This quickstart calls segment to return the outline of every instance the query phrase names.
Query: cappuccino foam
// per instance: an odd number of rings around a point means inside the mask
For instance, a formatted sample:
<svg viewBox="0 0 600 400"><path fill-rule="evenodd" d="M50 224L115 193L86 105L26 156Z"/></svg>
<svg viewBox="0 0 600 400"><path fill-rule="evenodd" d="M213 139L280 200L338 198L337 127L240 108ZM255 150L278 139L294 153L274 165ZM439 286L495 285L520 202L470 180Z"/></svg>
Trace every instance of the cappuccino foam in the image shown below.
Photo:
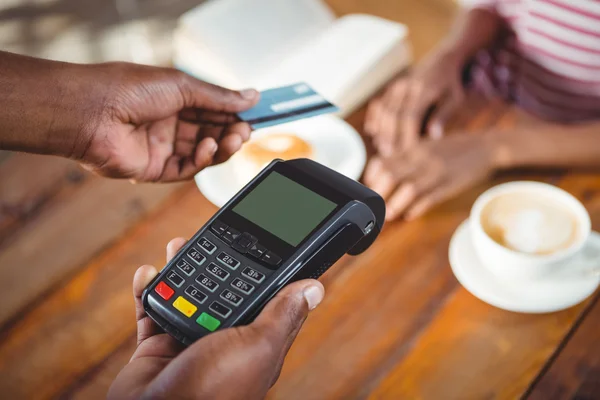
<svg viewBox="0 0 600 400"><path fill-rule="evenodd" d="M576 217L567 207L550 197L534 193L521 192L499 195L484 206L481 215L481 223L484 230L494 241L505 247L518 252L538 255L551 254L569 247L576 242L578 234L578 225Z"/></svg>

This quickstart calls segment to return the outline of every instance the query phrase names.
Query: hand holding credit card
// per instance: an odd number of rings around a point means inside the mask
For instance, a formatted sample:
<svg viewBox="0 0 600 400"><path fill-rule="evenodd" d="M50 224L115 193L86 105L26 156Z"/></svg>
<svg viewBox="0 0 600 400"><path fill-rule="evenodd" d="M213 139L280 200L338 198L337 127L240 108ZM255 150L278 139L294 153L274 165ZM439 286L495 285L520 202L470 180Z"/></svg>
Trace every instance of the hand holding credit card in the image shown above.
<svg viewBox="0 0 600 400"><path fill-rule="evenodd" d="M240 119L246 122L254 129L263 128L320 115L339 111L339 108L331 103L313 89L307 83L297 83L289 86L265 90L261 94L261 98L258 104L249 110L237 114Z"/></svg>

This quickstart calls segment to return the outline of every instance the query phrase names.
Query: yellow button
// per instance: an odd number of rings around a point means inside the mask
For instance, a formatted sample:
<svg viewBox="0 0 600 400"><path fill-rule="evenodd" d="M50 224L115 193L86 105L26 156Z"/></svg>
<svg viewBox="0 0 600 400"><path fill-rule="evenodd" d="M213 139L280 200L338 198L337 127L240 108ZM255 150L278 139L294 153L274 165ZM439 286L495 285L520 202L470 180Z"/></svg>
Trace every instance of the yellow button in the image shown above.
<svg viewBox="0 0 600 400"><path fill-rule="evenodd" d="M180 296L174 301L173 305L176 309L188 317L190 317L197 311L197 307L181 296Z"/></svg>

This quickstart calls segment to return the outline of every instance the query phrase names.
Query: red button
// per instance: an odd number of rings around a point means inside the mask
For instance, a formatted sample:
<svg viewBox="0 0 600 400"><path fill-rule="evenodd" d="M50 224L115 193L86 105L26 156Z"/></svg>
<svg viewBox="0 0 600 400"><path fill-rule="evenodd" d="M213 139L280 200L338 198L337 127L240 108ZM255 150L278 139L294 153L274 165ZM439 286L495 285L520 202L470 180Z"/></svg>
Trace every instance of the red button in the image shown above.
<svg viewBox="0 0 600 400"><path fill-rule="evenodd" d="M167 299L171 298L175 291L164 282L161 281L155 288L155 292L159 294L164 300L169 300Z"/></svg>

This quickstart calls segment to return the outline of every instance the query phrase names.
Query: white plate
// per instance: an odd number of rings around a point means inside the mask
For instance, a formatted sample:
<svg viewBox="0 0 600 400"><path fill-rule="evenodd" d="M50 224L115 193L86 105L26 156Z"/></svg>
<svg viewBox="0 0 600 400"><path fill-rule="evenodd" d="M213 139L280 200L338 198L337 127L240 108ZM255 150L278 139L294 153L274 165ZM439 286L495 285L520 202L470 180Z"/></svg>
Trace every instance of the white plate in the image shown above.
<svg viewBox="0 0 600 400"><path fill-rule="evenodd" d="M461 224L454 234L450 243L449 252L450 264L454 274L463 287L476 297L483 301L496 307L510 311L526 313L544 313L562 310L578 304L592 294L600 284L600 277L593 277L575 276L566 278L562 276L553 279L549 278L531 283L508 283L498 279L482 265L473 248L467 221ZM600 234L592 232L592 239L596 241L600 240Z"/></svg>
<svg viewBox="0 0 600 400"><path fill-rule="evenodd" d="M315 152L314 160L346 176L356 180L360 177L366 162L366 148L360 136L356 130L342 119L327 115L307 119L258 130L252 133L253 138L276 133L294 133L312 145ZM246 184L237 180L230 160L222 164L207 168L196 175L195 180L199 189L207 199L220 208Z"/></svg>

